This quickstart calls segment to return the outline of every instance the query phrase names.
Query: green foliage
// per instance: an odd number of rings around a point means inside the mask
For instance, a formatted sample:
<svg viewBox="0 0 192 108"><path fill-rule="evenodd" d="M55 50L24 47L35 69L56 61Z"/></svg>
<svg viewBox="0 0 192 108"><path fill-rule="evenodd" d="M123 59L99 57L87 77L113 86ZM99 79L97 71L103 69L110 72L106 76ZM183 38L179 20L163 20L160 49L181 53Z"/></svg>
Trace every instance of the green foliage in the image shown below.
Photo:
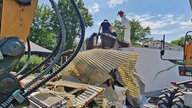
<svg viewBox="0 0 192 108"><path fill-rule="evenodd" d="M24 72L24 73L27 72L42 62L44 59L43 57L35 56L37 55L32 55L29 62L28 66ZM27 57L27 55L24 55L21 59L20 61L16 67L13 71L16 72L20 71L25 64ZM43 68L42 66L39 71L38 69L38 72L42 72Z"/></svg>
<svg viewBox="0 0 192 108"><path fill-rule="evenodd" d="M54 40L56 36L57 35L52 32L52 30L53 30L51 26L52 24L52 22L50 21L53 14L52 14L53 12L49 6L47 5L43 5L41 6L37 6L36 12L33 21L31 28L30 35L29 34L29 39L35 43L41 46L51 50L54 48Z"/></svg>
<svg viewBox="0 0 192 108"><path fill-rule="evenodd" d="M140 22L137 20L131 19L133 20L128 20L130 21L131 29L131 42L133 45L138 43L139 42L145 43L149 42L153 40L153 38L146 38L147 35L150 35L150 29L151 31L150 27L145 27L141 26ZM118 38L121 38L119 39L123 40L124 35L122 31L118 29L118 25L119 26L121 25L121 21L115 20L114 24L112 24L113 28L115 28L117 32Z"/></svg>
<svg viewBox="0 0 192 108"><path fill-rule="evenodd" d="M146 41L149 40L154 40L151 38L152 39L147 39L146 40L146 35L150 35L150 29L151 31L150 27L145 27L141 26L140 22L137 20L132 19L131 21L130 19L131 29L131 40L132 44L135 44L139 42L145 42L145 39Z"/></svg>
<svg viewBox="0 0 192 108"><path fill-rule="evenodd" d="M65 48L68 49L74 48L74 45L73 47L76 38L80 38L79 37L81 34L81 29L79 19L75 10L73 6L72 5L70 0L58 0L58 6L59 10L61 10L60 12L62 17L64 21L66 32L66 42L67 40ZM88 8L87 10L84 6L84 2L83 4L82 0L75 0L79 9L81 13L83 18L84 18L85 26L87 27L89 26L90 28L93 24L92 17L88 12ZM54 30L54 31L58 31L59 29L58 23L55 22L53 26ZM52 21L56 21L57 20L54 16Z"/></svg>
<svg viewBox="0 0 192 108"><path fill-rule="evenodd" d="M169 43L180 46L184 45L185 37L181 37L180 39L174 40Z"/></svg>
<svg viewBox="0 0 192 108"><path fill-rule="evenodd" d="M60 33L60 28L56 14L53 11L50 7L46 5L41 5L43 6L38 6L36 11L31 30L29 37L32 41L41 46L51 50L54 48L54 40ZM71 0L58 0L58 4L57 4L64 22L66 31L66 40L65 49L72 49L75 47L74 44L76 38L80 38L79 37L81 33L81 29L80 26L79 19L70 1ZM82 0L75 0L82 15L86 27L91 27L93 24L93 20L91 15L89 14L88 9L85 8L83 3Z"/></svg>
<svg viewBox="0 0 192 108"><path fill-rule="evenodd" d="M144 45L149 43L153 41L153 38L143 38L143 40L141 41Z"/></svg>
<svg viewBox="0 0 192 108"><path fill-rule="evenodd" d="M118 27L122 24L121 21L117 20L115 20L115 22L111 24L114 29L116 30L117 36L119 39L124 40L124 34L123 33Z"/></svg>

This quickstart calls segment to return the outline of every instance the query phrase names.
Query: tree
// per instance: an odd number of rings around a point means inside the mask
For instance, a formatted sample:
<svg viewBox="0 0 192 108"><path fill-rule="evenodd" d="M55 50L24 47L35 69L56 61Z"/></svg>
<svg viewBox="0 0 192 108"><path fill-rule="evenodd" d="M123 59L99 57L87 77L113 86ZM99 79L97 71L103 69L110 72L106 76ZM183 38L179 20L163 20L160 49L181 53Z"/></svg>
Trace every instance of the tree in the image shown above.
<svg viewBox="0 0 192 108"><path fill-rule="evenodd" d="M185 37L181 37L180 39L174 40L169 43L180 46L184 45Z"/></svg>
<svg viewBox="0 0 192 108"><path fill-rule="evenodd" d="M74 44L76 38L79 38L80 34L81 36L81 31L79 19L75 10L70 1L71 0L58 0L58 6L62 17L64 21L66 32L66 44L65 48L68 49L74 48L75 47ZM80 11L84 20L85 26L86 27L91 27L93 25L92 16L89 14L88 9L85 8L83 3L82 0L75 0ZM55 34L59 34L58 33L60 29L58 23L58 22L55 16L53 16L52 19L52 21L56 23L53 23L52 28L54 29Z"/></svg>
<svg viewBox="0 0 192 108"><path fill-rule="evenodd" d="M31 29L29 37L30 39L31 40L41 46L52 50L54 47L54 40L60 33L60 28L57 17L56 16L52 9L49 6L45 5L41 5L43 6L38 6L36 11L35 15ZM76 38L79 38L81 31L79 20L75 11L70 1L71 0L58 0L58 7L63 19L65 25L66 33L66 40L65 49L70 49L74 48L76 44L74 44ZM84 20L84 22L86 27L90 27L93 25L92 16L89 14L88 9L85 8L83 3L82 0L75 0L80 11Z"/></svg>
<svg viewBox="0 0 192 108"><path fill-rule="evenodd" d="M45 58L44 57L40 57L35 55L32 55L29 62L27 68L22 72L25 73L29 71L35 67L36 66L40 64ZM21 59L20 61L17 65L13 71L16 72L18 72L22 69L26 62L26 60L28 56L26 55L24 55ZM40 68L40 69L35 72L38 72L39 73L43 71L43 67Z"/></svg>
<svg viewBox="0 0 192 108"><path fill-rule="evenodd" d="M147 35L150 35L150 29L151 31L150 27L145 27L141 26L140 22L138 20L132 19L133 20L128 20L130 21L131 29L131 43L133 44L137 44L139 42L145 43L149 42L153 40L153 38L146 38ZM116 28L117 33L118 37L119 38L123 40L123 32L120 31L122 30L117 29L119 25L120 27L121 23L121 22L117 20L115 20L114 24L111 25L115 28Z"/></svg>
<svg viewBox="0 0 192 108"><path fill-rule="evenodd" d="M57 35L52 32L52 31L50 19L52 16L53 11L52 10L48 5L40 5L42 6L37 6L36 12L33 21L30 32L29 37L29 39L39 45L48 49L53 49L54 45L54 41L53 41L56 36Z"/></svg>
<svg viewBox="0 0 192 108"><path fill-rule="evenodd" d="M150 29L151 31L150 27L142 27L139 21L137 20L132 19L130 22L131 26L131 39L133 43L137 43L138 41L141 42L145 42L146 39L147 41L146 36L146 35L150 35Z"/></svg>
<svg viewBox="0 0 192 108"><path fill-rule="evenodd" d="M116 30L117 36L119 39L123 40L124 39L123 36L124 38L123 34L124 35L122 31L121 33L121 31L118 27L122 24L121 21L117 20L116 19L114 23L112 23L112 27Z"/></svg>

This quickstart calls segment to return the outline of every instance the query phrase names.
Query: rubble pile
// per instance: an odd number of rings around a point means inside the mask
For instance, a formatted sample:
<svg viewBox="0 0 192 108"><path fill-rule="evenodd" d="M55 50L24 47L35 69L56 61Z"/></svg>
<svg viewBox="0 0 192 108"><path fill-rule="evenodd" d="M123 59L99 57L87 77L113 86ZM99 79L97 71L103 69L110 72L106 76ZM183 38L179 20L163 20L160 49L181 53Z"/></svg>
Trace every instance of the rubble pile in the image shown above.
<svg viewBox="0 0 192 108"><path fill-rule="evenodd" d="M79 53L76 57L58 76L47 83L41 88L30 96L29 99L31 107L39 107L36 105L40 105L50 107L64 107L68 108L73 107L78 108L91 107L100 107L104 108L113 107L121 108L124 105L138 107L140 106L140 91L139 86L137 83L138 81L135 76L135 66L138 56L136 53L130 52L126 52L114 50L95 49L91 50L84 51ZM125 104L128 102L130 104ZM125 98L121 97L124 96Z"/></svg>

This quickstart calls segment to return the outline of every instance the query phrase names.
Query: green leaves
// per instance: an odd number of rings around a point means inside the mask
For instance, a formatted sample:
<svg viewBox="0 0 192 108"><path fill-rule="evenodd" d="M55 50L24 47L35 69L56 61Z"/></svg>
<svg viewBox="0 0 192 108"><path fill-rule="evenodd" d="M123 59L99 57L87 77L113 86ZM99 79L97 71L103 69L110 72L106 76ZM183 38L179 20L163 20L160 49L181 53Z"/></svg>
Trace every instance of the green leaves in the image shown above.
<svg viewBox="0 0 192 108"><path fill-rule="evenodd" d="M60 33L60 27L58 23L58 20L53 10L47 5L42 5L37 7L35 15L31 28L30 34L29 36L30 40L41 46L51 50L55 49L54 48L55 39ZM71 49L75 48L75 39L80 37L81 31L79 20L75 11L70 1L71 0L58 0L58 4L57 4L64 22L66 31L66 44L65 49ZM89 14L88 9L85 8L83 3L82 0L76 0L76 2L84 20L86 28L87 27L91 27L93 24L93 20L91 15Z"/></svg>
<svg viewBox="0 0 192 108"><path fill-rule="evenodd" d="M80 37L81 33L81 31L79 19L75 10L70 1L71 0L58 0L58 4L59 10L61 10L60 12L64 21L66 30L67 31L66 34L67 38L66 36L66 43L67 41L65 48L68 49L73 49L74 47L74 45L75 39ZM87 27L89 26L90 28L93 24L92 17L88 12L88 8L87 10L84 6L84 2L83 4L82 0L76 0L76 2L81 13L83 18L84 18L85 26ZM54 26L58 27L58 24L57 26L56 22ZM60 28L54 28L58 30Z"/></svg>
<svg viewBox="0 0 192 108"><path fill-rule="evenodd" d="M180 39L174 40L169 43L180 46L184 45L185 37L181 37Z"/></svg>
<svg viewBox="0 0 192 108"><path fill-rule="evenodd" d="M56 34L52 33L52 27L50 26L54 25L49 21L51 21L51 17L53 12L50 7L46 5L41 5L43 6L38 6L36 10L35 16L32 24L30 33L29 38L29 39L37 44L46 48L52 50L54 46L54 39L56 36Z"/></svg>
<svg viewBox="0 0 192 108"><path fill-rule="evenodd" d="M141 42L145 43L149 42L153 40L153 38L146 38L147 35L150 35L150 29L151 31L150 27L145 27L141 26L140 22L138 20L132 19L133 20L129 20L131 27L131 42L133 45L139 43L137 42ZM113 28L116 29L117 33L119 39L123 40L123 33L122 31L118 29L118 25L119 26L121 25L121 21L115 20L114 24L112 24Z"/></svg>
<svg viewBox="0 0 192 108"><path fill-rule="evenodd" d="M146 39L146 36L149 35L150 35L150 29L151 31L150 27L145 27L141 26L140 22L137 20L132 19L131 21L130 19L131 29L131 40L132 44L138 44L136 43L141 42L145 43L145 41L150 41L148 40L152 41L154 39L150 38L152 39Z"/></svg>
<svg viewBox="0 0 192 108"><path fill-rule="evenodd" d="M44 57L40 57L35 55L32 55L30 59L29 63L26 69L23 73L27 72L33 68L41 63L45 58ZM17 72L21 70L25 64L27 57L27 55L24 55L21 59L17 66L16 67L13 71ZM36 72L42 72L43 71L43 67L42 67Z"/></svg>

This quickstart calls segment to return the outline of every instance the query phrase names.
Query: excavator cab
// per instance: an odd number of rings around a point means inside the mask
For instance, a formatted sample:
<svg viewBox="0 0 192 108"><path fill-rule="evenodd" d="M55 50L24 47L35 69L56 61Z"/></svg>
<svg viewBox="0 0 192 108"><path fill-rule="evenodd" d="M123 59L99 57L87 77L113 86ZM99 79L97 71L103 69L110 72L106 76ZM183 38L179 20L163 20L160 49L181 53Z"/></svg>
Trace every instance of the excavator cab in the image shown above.
<svg viewBox="0 0 192 108"><path fill-rule="evenodd" d="M191 100L192 97L191 92L192 84L192 80L185 80L187 81L177 82L171 82L171 83L173 86L165 88L162 92L160 96L159 97L158 106L161 107L179 107L184 108L182 107L188 106L192 107ZM191 77L192 75L192 31L188 31L185 36L185 38L183 48L183 59L167 59L163 58L163 56L165 52L164 48L165 44L165 36L164 36L162 41L161 42L161 50L160 55L161 53L161 58L162 60L166 60L178 65L179 71L179 75L182 76L187 76Z"/></svg>
<svg viewBox="0 0 192 108"><path fill-rule="evenodd" d="M192 31L188 31L185 36L184 49L184 59L183 63L184 65L179 66L179 75L182 76L192 76Z"/></svg>
<svg viewBox="0 0 192 108"><path fill-rule="evenodd" d="M171 82L172 86L164 88L162 91L160 97L159 95L158 106L160 108L191 108L192 106L191 102L192 96L192 91L191 93L192 87L192 80L190 79L185 81L179 82ZM179 65L179 75L182 76L187 76L191 77L192 75L192 31L188 31L185 36L185 38L183 46L183 59L171 59L163 58L163 56L165 52L165 36L164 36L162 41L161 42L161 47L160 56L162 60L166 60L178 65ZM192 10L192 0L189 0L189 3Z"/></svg>
<svg viewBox="0 0 192 108"><path fill-rule="evenodd" d="M183 46L183 54L184 52L183 60L181 59L169 59L163 58L163 56L165 52L165 36L163 36L163 40L161 40L161 50L160 55L161 53L161 59L163 60L167 60L175 64L181 65L179 67L179 75L182 76L192 76L192 31L188 31L185 36L185 38Z"/></svg>

